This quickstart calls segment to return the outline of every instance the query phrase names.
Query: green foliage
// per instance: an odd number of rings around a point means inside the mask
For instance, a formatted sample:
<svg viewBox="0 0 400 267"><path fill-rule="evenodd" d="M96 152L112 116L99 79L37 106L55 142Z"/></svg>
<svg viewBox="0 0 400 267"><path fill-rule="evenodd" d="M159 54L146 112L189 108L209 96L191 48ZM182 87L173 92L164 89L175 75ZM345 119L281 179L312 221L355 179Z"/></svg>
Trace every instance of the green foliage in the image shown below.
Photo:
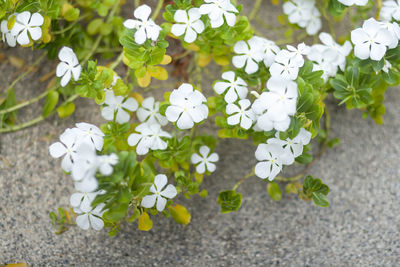
<svg viewBox="0 0 400 267"><path fill-rule="evenodd" d="M232 190L226 190L228 191L224 191L220 192L217 201L221 208L221 213L229 213L233 211L237 211L240 207L241 206L242 194L236 192Z"/></svg>
<svg viewBox="0 0 400 267"><path fill-rule="evenodd" d="M308 175L305 179L303 183L303 187L302 196L305 200L309 200L312 199L315 205L322 207L327 207L329 206L329 202L326 197L326 196L329 192L329 187L325 184L322 183L321 179L317 178L313 178L312 176Z"/></svg>
<svg viewBox="0 0 400 267"><path fill-rule="evenodd" d="M277 183L273 182L269 182L267 186L267 190L270 197L275 201L280 201L282 196L282 192L280 187Z"/></svg>

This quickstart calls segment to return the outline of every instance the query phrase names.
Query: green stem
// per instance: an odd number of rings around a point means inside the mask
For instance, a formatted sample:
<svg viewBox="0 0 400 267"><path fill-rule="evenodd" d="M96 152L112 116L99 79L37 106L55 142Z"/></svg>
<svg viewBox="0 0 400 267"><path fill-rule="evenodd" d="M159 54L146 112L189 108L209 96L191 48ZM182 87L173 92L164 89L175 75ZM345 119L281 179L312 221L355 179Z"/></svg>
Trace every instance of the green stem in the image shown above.
<svg viewBox="0 0 400 267"><path fill-rule="evenodd" d="M140 0L134 0L134 5L136 9L140 4Z"/></svg>
<svg viewBox="0 0 400 267"><path fill-rule="evenodd" d="M90 15L88 12L87 14L85 14L76 20L65 28L63 28L62 30L56 31L51 32L54 34L61 34L69 30L75 26L78 22L84 19Z"/></svg>
<svg viewBox="0 0 400 267"><path fill-rule="evenodd" d="M164 0L159 0L159 1L153 14L151 17L154 21L156 19L163 6L164 2Z"/></svg>
<svg viewBox="0 0 400 267"><path fill-rule="evenodd" d="M54 87L53 89L47 90L38 96L29 100L23 102L6 109L2 110L0 110L0 115L15 111L20 109L26 106L36 102L43 98L47 96L47 94L51 91L56 89Z"/></svg>
<svg viewBox="0 0 400 267"><path fill-rule="evenodd" d="M256 0L252 10L249 15L248 18L250 22L257 14L257 12L258 12L262 2L262 0Z"/></svg>
<svg viewBox="0 0 400 267"><path fill-rule="evenodd" d="M27 70L16 78L4 91L6 93L14 87L18 82L32 71L36 65L38 65L47 54L48 53L44 53L30 66L29 66Z"/></svg>
<svg viewBox="0 0 400 267"><path fill-rule="evenodd" d="M251 172L243 177L243 178L236 183L232 189L233 191L237 191L236 190L243 182L249 178L254 176L255 174L255 168L253 168L252 172Z"/></svg>
<svg viewBox="0 0 400 267"><path fill-rule="evenodd" d="M100 44L101 40L103 36L102 35L98 35L91 49L81 64L82 65L84 65L90 58L93 54L95 54L97 49ZM117 1L116 2L107 17L106 22L108 25L111 21L111 20L115 13L119 5L120 1L121 0Z"/></svg>
<svg viewBox="0 0 400 267"><path fill-rule="evenodd" d="M110 69L115 69L121 62L123 58L124 52L122 51L116 60L110 65Z"/></svg>
<svg viewBox="0 0 400 267"><path fill-rule="evenodd" d="M7 127L8 128L0 128L0 133L5 133L17 131L31 126L43 120L51 115L56 111L54 109L49 115L45 117L43 116L39 116L34 119L24 123ZM68 102L71 102L77 98L80 95L76 94L74 95L73 95L65 101L64 101L63 105L64 104Z"/></svg>

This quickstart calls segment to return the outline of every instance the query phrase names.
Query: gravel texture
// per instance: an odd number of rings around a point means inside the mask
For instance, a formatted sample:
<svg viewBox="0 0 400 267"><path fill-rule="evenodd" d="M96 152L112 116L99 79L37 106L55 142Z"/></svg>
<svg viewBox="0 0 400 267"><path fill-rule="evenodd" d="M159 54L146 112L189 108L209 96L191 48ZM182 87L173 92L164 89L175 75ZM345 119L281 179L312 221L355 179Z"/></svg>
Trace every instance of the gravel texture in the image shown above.
<svg viewBox="0 0 400 267"><path fill-rule="evenodd" d="M71 178L62 173L59 160L52 159L48 154L48 147L66 127L72 127L75 122L85 121L97 124L103 123L95 104L86 100L78 100L78 109L73 116L64 120L47 120L36 126L15 133L0 135L0 154L10 162L10 166L0 159L0 263L24 262L34 266L245 266L253 265L320 266L398 266L400 259L400 118L400 99L399 88L389 88L386 99L387 112L384 125L378 126L373 121L361 119L361 112L337 107L337 102L331 100L328 106L332 116L332 127L331 136L341 138L340 146L327 151L309 173L320 178L332 188L328 197L332 205L325 209L285 195L280 202L274 202L267 195L265 182L255 177L250 179L240 187L239 191L243 193L243 204L238 212L225 215L220 214L216 200L219 190L230 189L235 182L251 170L255 163L254 154L255 148L248 141L223 140L217 150L221 157L216 173L205 180L204 186L209 192L208 198L178 199L177 203L183 203L192 214L192 222L187 226L177 225L173 220L158 216L154 220L153 229L149 232L142 232L136 229L136 224L124 225L120 237L109 238L106 232L86 231L74 228L61 235L55 235L47 214L60 206L66 206L73 189ZM39 77L49 72L52 66L48 63L43 65L38 72L26 78L15 87L21 98L37 95L44 86L37 81ZM0 85L8 84L15 72L9 65L0 64ZM7 54L23 55L28 62L39 54L18 50L6 50ZM24 111L22 117L30 117L41 112L34 107Z"/></svg>

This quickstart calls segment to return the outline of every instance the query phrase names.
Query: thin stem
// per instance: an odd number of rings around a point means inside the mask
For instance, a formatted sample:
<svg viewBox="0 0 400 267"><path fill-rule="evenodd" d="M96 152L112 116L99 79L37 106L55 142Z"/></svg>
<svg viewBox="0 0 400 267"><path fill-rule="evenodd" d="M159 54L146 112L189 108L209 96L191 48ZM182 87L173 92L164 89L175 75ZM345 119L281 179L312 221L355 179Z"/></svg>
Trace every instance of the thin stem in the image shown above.
<svg viewBox="0 0 400 267"><path fill-rule="evenodd" d="M54 34L61 34L69 30L75 26L78 22L84 19L90 15L88 12L87 14L85 14L76 20L65 28L63 28L62 30L56 31L51 32Z"/></svg>
<svg viewBox="0 0 400 267"><path fill-rule="evenodd" d="M95 55L96 50L100 44L102 37L102 35L98 35L91 49L87 55L84 59L81 65L84 65L90 58L94 53ZM111 22L111 20L115 13L119 5L120 1L120 0L116 2L113 7L109 14L108 14L106 22L107 24Z"/></svg>
<svg viewBox="0 0 400 267"><path fill-rule="evenodd" d="M257 14L257 12L258 12L262 2L262 0L256 0L252 10L249 15L248 18L250 22Z"/></svg>
<svg viewBox="0 0 400 267"><path fill-rule="evenodd" d="M251 172L243 177L243 178L236 183L232 189L233 191L237 191L236 190L243 182L249 178L254 176L255 174L255 168L253 168L252 172Z"/></svg>
<svg viewBox="0 0 400 267"><path fill-rule="evenodd" d="M382 7L382 0L377 0L377 8L376 19L379 20L379 17L380 11Z"/></svg>
<svg viewBox="0 0 400 267"><path fill-rule="evenodd" d="M333 37L334 40L335 38L335 30L331 20L330 20L326 11L327 10L327 6L319 5L319 9L326 21L328 22L328 26L332 37ZM328 5L328 2L327 3Z"/></svg>
<svg viewBox="0 0 400 267"><path fill-rule="evenodd" d="M159 0L159 1L153 14L151 17L154 21L157 18L159 13L163 6L164 2L164 0Z"/></svg>
<svg viewBox="0 0 400 267"><path fill-rule="evenodd" d="M32 71L36 65L38 65L47 54L48 53L43 53L33 64L29 66L27 70L16 78L4 91L5 92L7 92L13 88L18 82Z"/></svg>
<svg viewBox="0 0 400 267"><path fill-rule="evenodd" d="M110 65L110 69L115 69L121 62L123 58L124 52L122 51L116 60Z"/></svg>
<svg viewBox="0 0 400 267"><path fill-rule="evenodd" d="M54 109L49 115L45 117L43 116L39 116L34 119L24 123L7 127L8 128L0 128L0 133L6 133L20 130L31 126L43 120L51 115L56 111ZM71 102L77 98L80 95L76 94L68 98L63 104L68 103L66 102Z"/></svg>
<svg viewBox="0 0 400 267"><path fill-rule="evenodd" d="M140 4L140 0L134 0L134 5L136 9Z"/></svg>
<svg viewBox="0 0 400 267"><path fill-rule="evenodd" d="M38 96L29 100L23 102L19 104L13 106L9 108L2 110L0 110L0 115L8 113L13 111L18 110L26 106L36 102L45 97L51 91L56 89L54 87L53 89L47 90Z"/></svg>

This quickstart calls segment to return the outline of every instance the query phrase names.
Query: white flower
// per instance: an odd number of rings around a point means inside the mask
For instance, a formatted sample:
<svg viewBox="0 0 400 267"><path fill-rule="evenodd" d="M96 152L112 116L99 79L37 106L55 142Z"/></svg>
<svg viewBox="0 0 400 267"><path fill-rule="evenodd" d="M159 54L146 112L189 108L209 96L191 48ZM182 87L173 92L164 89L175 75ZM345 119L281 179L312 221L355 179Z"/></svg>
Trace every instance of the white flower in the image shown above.
<svg viewBox="0 0 400 267"><path fill-rule="evenodd" d="M321 18L320 20L321 15L319 11L315 6L312 10L311 15L309 19L306 23L306 31L309 35L313 35L315 34L321 29L322 25Z"/></svg>
<svg viewBox="0 0 400 267"><path fill-rule="evenodd" d="M61 166L64 171L69 172L71 171L73 163L76 158L77 154L76 155L77 145L77 137L76 131L75 131L71 129L66 129L60 136L60 142L53 143L49 148L50 155L54 158L58 158L62 156L64 156Z"/></svg>
<svg viewBox="0 0 400 267"><path fill-rule="evenodd" d="M10 15L12 16L9 16L8 20L3 20L1 23L0 28L2 35L2 40L7 43L10 47L14 47L16 46L17 36L15 36L11 33L11 29L8 29L8 23L9 19L14 15Z"/></svg>
<svg viewBox="0 0 400 267"><path fill-rule="evenodd" d="M235 102L238 98L242 99L246 98L248 91L246 82L241 78L235 75L234 71L223 72L222 77L225 81L216 82L214 85L214 90L215 90L217 94L222 94L226 92L225 96L224 98L227 103L231 103Z"/></svg>
<svg viewBox="0 0 400 267"><path fill-rule="evenodd" d="M366 59L370 58L374 60L378 61L382 59L386 52L387 46L391 44L392 38L391 34L386 30L381 27L381 24L371 17L370 19L364 21L362 28L357 28L351 32L351 42L355 45L354 50L355 56L361 59Z"/></svg>
<svg viewBox="0 0 400 267"><path fill-rule="evenodd" d="M107 120L113 120L115 116L115 118L117 123L122 124L128 122L130 118L129 113L125 110L132 111L136 111L138 108L138 103L134 98L130 97L126 98L122 96L115 96L112 91L106 93L104 104L106 105L102 110L101 115Z"/></svg>
<svg viewBox="0 0 400 267"><path fill-rule="evenodd" d="M280 131L285 131L289 127L290 121L290 116L295 114L298 93L297 90L297 84L290 80L286 80L281 78L271 77L267 83L267 88L271 91L267 92L263 92L253 103L252 108L257 116L257 127L265 131L269 131L273 129Z"/></svg>
<svg viewBox="0 0 400 267"><path fill-rule="evenodd" d="M289 45L287 45L287 50L288 50L290 55L290 59L295 61L299 67L303 66L304 64L304 60L303 55L307 55L309 53L310 49L311 48L303 43L301 43L296 47Z"/></svg>
<svg viewBox="0 0 400 267"><path fill-rule="evenodd" d="M171 184L167 185L168 180L167 179L166 175L162 174L157 174L154 179L154 183L150 188L150 192L154 194L144 196L141 202L141 205L146 208L152 208L155 204L157 201L156 207L159 212L163 211L167 202L167 199L171 199L175 197L177 194L176 188L172 185Z"/></svg>
<svg viewBox="0 0 400 267"><path fill-rule="evenodd" d="M75 213L79 214L76 219L76 222L77 226L84 230L89 230L90 226L95 230L100 230L104 227L104 223L102 219L101 218L104 212L106 211L102 209L105 207L105 203L100 203L93 209L89 211L83 211L78 208L75 208L74 211Z"/></svg>
<svg viewBox="0 0 400 267"><path fill-rule="evenodd" d="M280 49L273 41L262 38L263 44L261 47L261 51L263 52L263 60L264 64L266 67L270 67L274 61L275 58L278 53L279 53Z"/></svg>
<svg viewBox="0 0 400 267"><path fill-rule="evenodd" d="M379 19L384 21L388 21L392 20L392 18L396 20L400 20L400 0L386 0L388 1L383 1L383 4L381 10L380 9Z"/></svg>
<svg viewBox="0 0 400 267"><path fill-rule="evenodd" d="M96 191L98 186L98 182L96 178L92 176L90 177L88 177L79 181L75 181L75 189L81 192L92 192Z"/></svg>
<svg viewBox="0 0 400 267"><path fill-rule="evenodd" d="M382 67L382 71L386 73L390 72L389 71L392 67L392 65L389 61L385 60L384 66Z"/></svg>
<svg viewBox="0 0 400 267"><path fill-rule="evenodd" d="M197 165L196 167L196 171L197 173L202 174L206 172L206 170L209 172L214 172L216 168L216 166L214 163L218 161L219 157L217 153L211 153L210 155L210 149L209 147L204 145L205 146L201 146L199 150L199 154L196 153L192 154L191 159L192 164Z"/></svg>
<svg viewBox="0 0 400 267"><path fill-rule="evenodd" d="M77 208L84 212L88 212L92 210L91 204L96 197L99 193L100 192L88 192L90 193L84 192L79 192L72 194L70 198L70 204L73 208Z"/></svg>
<svg viewBox="0 0 400 267"><path fill-rule="evenodd" d="M162 116L159 112L159 102L155 102L155 100L153 97L149 97L145 99L144 99L141 105L137 111L137 115L138 119L142 122L146 122L149 124L159 124L163 126L167 124L169 122L168 121L165 116Z"/></svg>
<svg viewBox="0 0 400 267"><path fill-rule="evenodd" d="M285 50L281 50L277 55L275 58L275 61L271 66L269 70L272 77L280 77L284 79L287 79L294 80L297 78L299 70L299 62L292 60L290 51Z"/></svg>
<svg viewBox="0 0 400 267"><path fill-rule="evenodd" d="M381 22L381 27L389 32L392 38L392 41L388 44L388 48L391 49L397 47L400 37L400 29L399 25L395 22L392 23L388 22Z"/></svg>
<svg viewBox="0 0 400 267"><path fill-rule="evenodd" d="M171 138L170 134L162 130L160 124L153 124L143 123L138 126L134 129L139 133L133 133L129 136L127 141L130 146L137 146L136 151L138 155L143 155L148 153L149 149L156 150L165 150L167 147L167 143L160 137Z"/></svg>
<svg viewBox="0 0 400 267"><path fill-rule="evenodd" d="M331 61L332 64L339 66L339 68L343 71L345 70L346 60L346 56L350 54L352 47L351 42L347 41L341 46L333 40L332 36L330 34L322 32L321 34L320 32L319 38L324 45L329 48L333 50L337 53L337 56L335 61Z"/></svg>
<svg viewBox="0 0 400 267"><path fill-rule="evenodd" d="M341 3L347 6L357 5L360 6L365 6L368 2L370 0L337 0Z"/></svg>
<svg viewBox="0 0 400 267"><path fill-rule="evenodd" d="M250 107L251 103L248 99L243 99L238 102L238 105L234 104L228 104L226 107L226 112L228 115L232 115L227 118L227 123L230 125L235 125L240 124L240 127L247 130L251 127L253 123L256 119L256 117L253 111Z"/></svg>
<svg viewBox="0 0 400 267"><path fill-rule="evenodd" d="M178 89L174 89L169 98L171 105L167 107L166 112L166 116L169 121L173 122L177 122L177 127L181 129L189 129L193 127L194 123L198 123L206 119L208 115L208 106L204 103L207 101L203 94L199 91L194 89L191 84L183 83Z"/></svg>
<svg viewBox="0 0 400 267"><path fill-rule="evenodd" d="M139 20L127 19L123 24L126 28L131 29L136 29L134 36L136 44L143 44L148 38L155 42L158 38L161 28L160 26L156 25L154 21L149 17L151 12L151 8L147 5L142 5L137 7L133 13L134 17Z"/></svg>
<svg viewBox="0 0 400 267"><path fill-rule="evenodd" d="M308 59L315 62L313 65L313 71L323 70L322 78L327 81L329 77L333 77L337 74L338 67L337 63L344 60L343 64L339 65L345 67L345 57L342 57L338 52L331 48L324 45L317 44L312 46L310 51L308 55L307 54Z"/></svg>
<svg viewBox="0 0 400 267"><path fill-rule="evenodd" d="M101 151L104 143L103 136L104 138L104 134L97 126L87 123L83 122L81 123L76 123L76 128L73 128L77 133L79 136L79 142L84 142L92 145L96 150Z"/></svg>
<svg viewBox="0 0 400 267"><path fill-rule="evenodd" d="M284 13L288 15L289 22L291 23L298 24L301 28L306 28L306 32L311 35L315 34L321 29L322 23L320 17L321 15L315 5L315 0L292 0L284 3L283 8Z"/></svg>
<svg viewBox="0 0 400 267"><path fill-rule="evenodd" d="M79 78L81 73L81 66L75 54L71 48L67 47L63 47L60 51L58 55L58 56L61 61L58 65L56 71L56 76L58 77L62 77L61 81L60 83L62 87L65 87L69 82L71 78L72 75L74 79L77 82Z"/></svg>
<svg viewBox="0 0 400 267"><path fill-rule="evenodd" d="M172 33L176 36L180 36L185 34L184 39L185 42L190 43L194 42L196 39L198 34L202 33L204 30L204 23L200 19L201 15L198 8L190 8L187 13L185 10L178 10L175 12L174 19L179 24L173 24L171 30Z"/></svg>
<svg viewBox="0 0 400 267"><path fill-rule="evenodd" d="M286 15L288 15L289 22L295 24L299 24L299 26L304 28L306 25L307 21L311 16L312 11L315 4L314 0L291 0L293 1L288 1L283 4L283 10Z"/></svg>
<svg viewBox="0 0 400 267"><path fill-rule="evenodd" d="M281 146L285 152L281 157L282 164L286 165L290 165L294 163L295 158L303 154L303 147L309 143L311 139L311 133L306 130L303 128L301 128L297 136L293 139L288 138L285 140L281 140L279 137L279 132L276 133L276 138L271 138L267 140L268 144L277 144Z"/></svg>
<svg viewBox="0 0 400 267"><path fill-rule="evenodd" d="M24 11L24 12L17 14L15 19L15 23L11 31L12 36L17 36L17 42L21 45L29 45L30 41L28 34L28 32L33 41L39 40L42 36L42 31L40 26L42 26L44 22L44 18L38 13L31 14L29 11Z"/></svg>
<svg viewBox="0 0 400 267"><path fill-rule="evenodd" d="M78 147L76 152L76 156L74 162L72 166L72 178L76 181L81 181L85 179L89 179L95 177L95 175L99 166L99 160L94 148L92 145L86 142L82 142Z"/></svg>
<svg viewBox="0 0 400 267"><path fill-rule="evenodd" d="M281 146L277 144L265 144L263 143L258 145L255 155L256 159L261 162L256 164L255 169L255 174L260 178L264 179L268 178L271 181L277 176L282 169L282 165L281 156L285 153Z"/></svg>
<svg viewBox="0 0 400 267"><path fill-rule="evenodd" d="M100 172L102 175L107 176L111 175L113 171L113 167L112 166L116 165L118 162L118 158L117 154L113 153L109 155L103 155L98 157L99 167Z"/></svg>
<svg viewBox="0 0 400 267"><path fill-rule="evenodd" d="M232 27L236 24L236 17L235 13L238 13L238 11L232 3L228 0L205 0L205 4L200 5L200 14L207 14L210 20L212 28L217 28L223 25L224 21L224 17L225 17L227 24Z"/></svg>
<svg viewBox="0 0 400 267"><path fill-rule="evenodd" d="M251 74L257 72L259 68L258 63L264 59L264 56L260 48L261 44L261 39L254 36L246 42L244 41L239 41L235 44L234 48L234 52L239 55L233 56L232 61L233 65L238 68L242 68L245 67L245 73Z"/></svg>

